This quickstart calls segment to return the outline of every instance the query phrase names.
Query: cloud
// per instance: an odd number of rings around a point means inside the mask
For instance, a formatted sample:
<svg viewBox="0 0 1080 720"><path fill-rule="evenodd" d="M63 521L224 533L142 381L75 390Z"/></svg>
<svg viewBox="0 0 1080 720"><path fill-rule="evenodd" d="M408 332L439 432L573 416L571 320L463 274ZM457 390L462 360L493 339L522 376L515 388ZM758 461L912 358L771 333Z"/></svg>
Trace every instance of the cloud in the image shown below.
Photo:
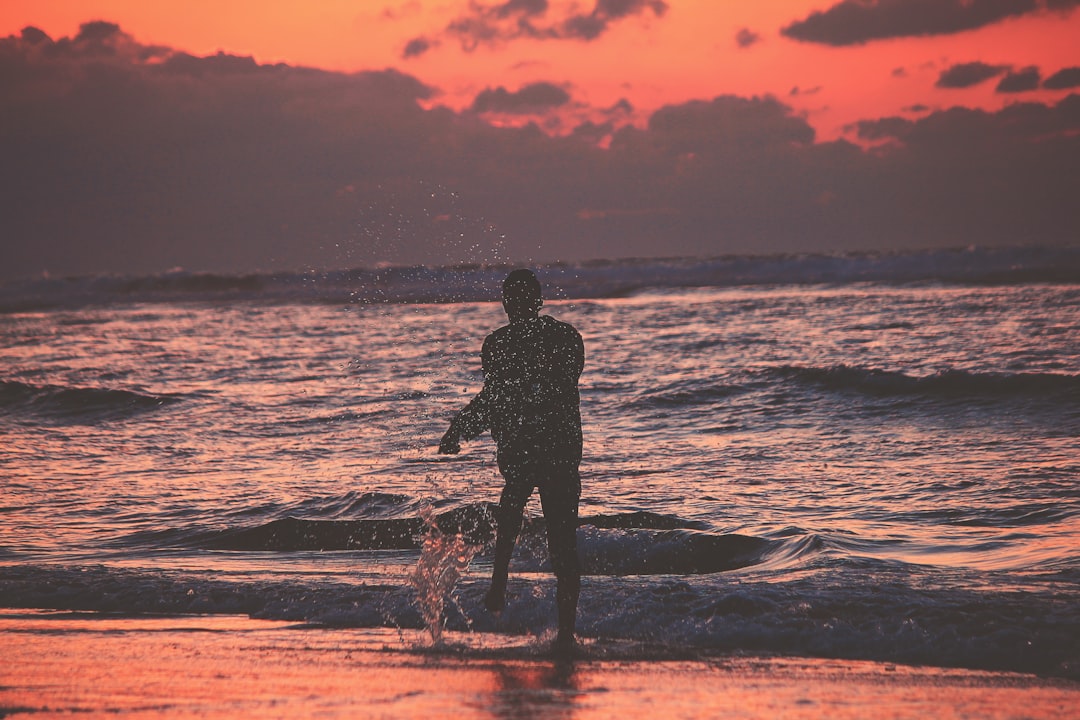
<svg viewBox="0 0 1080 720"><path fill-rule="evenodd" d="M1080 5L1080 0L842 0L825 10L814 12L804 19L792 23L781 30L781 34L795 40L837 46L856 45L882 39L952 34L975 29L1008 19L1044 11L1068 11Z"/></svg>
<svg viewBox="0 0 1080 720"><path fill-rule="evenodd" d="M815 132L803 118L795 116L788 107L772 97L743 98L736 96L722 96L709 101L696 100L659 109L648 120L648 133L652 143L657 143L676 153L696 153L729 152L729 145L737 146L742 150L755 147L785 147L813 143Z"/></svg>
<svg viewBox="0 0 1080 720"><path fill-rule="evenodd" d="M482 46L491 46L519 39L592 41L606 33L613 24L633 16L664 17L669 7L666 0L597 0L591 11L582 11L576 3L560 8L560 12L552 11L547 0L508 0L495 4L470 3L467 13L452 20L438 35L457 40L465 51L470 52ZM434 46L425 37L413 39L407 46L405 57L416 57Z"/></svg>
<svg viewBox="0 0 1080 720"><path fill-rule="evenodd" d="M340 233L343 221L334 203L335 191L360 177L378 177L388 182L414 158L437 114L424 112L417 102L434 96L432 88L393 70L349 75L276 65L259 65L250 59L220 54L203 58L139 45L107 23L84 26L77 36L53 41L34 29L0 40L0 150L6 159L0 173L0 204L12 250L5 249L5 273L48 267L63 271L152 271L176 265L219 268L297 266L301 246L314 246Z"/></svg>
<svg viewBox="0 0 1080 720"><path fill-rule="evenodd" d="M402 55L404 59L421 56L434 47L434 43L426 37L420 36L413 39L407 42L403 50Z"/></svg>
<svg viewBox="0 0 1080 720"><path fill-rule="evenodd" d="M630 16L643 14L649 11L656 17L663 17L669 7L665 0L598 0L592 12L573 14L563 20L560 27L556 32L556 36L584 40L593 40L606 32L612 23Z"/></svg>
<svg viewBox="0 0 1080 720"><path fill-rule="evenodd" d="M991 162L1001 162L1005 157L1029 155L1023 164L1030 164L1033 158L1045 153L1054 152L1055 147L1070 147L1069 156L1075 156L1080 147L1073 137L1076 124L1080 119L1080 95L1073 94L1053 106L1030 102L1010 104L998 112L992 112L956 107L936 112L917 120L891 117L859 122L854 128L861 139L872 140L892 139L900 143L912 153L927 156L941 154L942 158L967 154L973 148L980 152L999 146L1001 152L989 152L986 158ZM1078 170L1053 176L1053 180L1064 188L1069 177L1077 175Z"/></svg>
<svg viewBox="0 0 1080 720"><path fill-rule="evenodd" d="M896 193L897 206L881 209L880 217L896 212L901 204L908 206L914 215L910 219L895 218L911 230L940 238L951 234L956 240L990 238L1001 245L1022 242L1075 242L1080 220L1069 217L1065 209L1080 179L1080 140L1074 132L1080 121L1080 95L1071 95L1054 105L1029 102L1011 104L996 112L957 108L936 111L917 119L884 118L859 124L861 138L893 142L880 160L895 175L871 181L875 193Z"/></svg>
<svg viewBox="0 0 1080 720"><path fill-rule="evenodd" d="M1039 89L1040 79L1040 72L1038 67L1033 66L1029 66L1016 71L1010 70L1001 80L996 88L996 92L1001 93L1015 93L1032 91Z"/></svg>
<svg viewBox="0 0 1080 720"><path fill-rule="evenodd" d="M54 61L73 60L131 60L139 62L152 60L169 55L170 51L164 47L139 44L116 24L100 20L83 23L74 38L63 37L55 41L38 28L28 26L21 31L19 39L27 49L36 48L41 54L42 59Z"/></svg>
<svg viewBox="0 0 1080 720"><path fill-rule="evenodd" d="M974 86L1008 71L1008 66L1000 65L991 65L981 62L969 62L954 65L941 72L934 86L943 89L960 89Z"/></svg>
<svg viewBox="0 0 1080 720"><path fill-rule="evenodd" d="M514 92L507 91L504 87L490 88L481 91L476 97L470 108L473 112L482 113L532 114L547 111L567 104L572 99L566 90L554 84L545 82L537 82L525 86Z"/></svg>
<svg viewBox="0 0 1080 720"><path fill-rule="evenodd" d="M1069 67L1060 70L1048 77L1043 83L1044 89L1068 89L1080 86L1080 67Z"/></svg>
<svg viewBox="0 0 1080 720"><path fill-rule="evenodd" d="M572 131L571 136L577 139L582 140L592 145L597 145L609 138L615 130L615 126L611 123L597 123L590 121L585 121L575 127Z"/></svg>
<svg viewBox="0 0 1080 720"><path fill-rule="evenodd" d="M112 44L113 40L124 36L118 24L102 21L91 21L81 25L80 30L75 40L76 43L82 42L91 45L106 46Z"/></svg>
<svg viewBox="0 0 1080 720"><path fill-rule="evenodd" d="M566 89L550 82L478 93L475 113L433 105L438 91L399 71L340 73L256 62L227 54L200 57L139 44L120 31L101 27L56 41L33 29L0 41L0 214L4 219L4 257L0 275L160 272L175 266L220 272L354 266L378 262L419 263L570 260L602 257L817 251L1022 242L1074 242L1080 233L1073 189L1080 184L1080 95L1068 95L1053 105L1016 102L997 112L952 109L864 121L854 126L852 140L820 141L801 112L776 97L720 96L661 107L640 126L624 125L629 104L618 104L556 136L533 124L503 126L492 114L576 109Z"/></svg>
<svg viewBox="0 0 1080 720"><path fill-rule="evenodd" d="M736 43L739 48L748 48L761 41L762 37L759 33L753 31L748 28L741 28L736 34L735 39Z"/></svg>

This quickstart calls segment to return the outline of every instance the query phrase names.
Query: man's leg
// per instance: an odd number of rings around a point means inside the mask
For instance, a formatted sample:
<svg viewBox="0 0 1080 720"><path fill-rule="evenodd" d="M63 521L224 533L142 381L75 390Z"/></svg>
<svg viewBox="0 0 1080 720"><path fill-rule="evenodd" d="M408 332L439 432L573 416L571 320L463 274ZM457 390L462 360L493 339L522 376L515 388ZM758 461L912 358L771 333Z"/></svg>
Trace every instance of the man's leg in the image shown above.
<svg viewBox="0 0 1080 720"><path fill-rule="evenodd" d="M577 550L576 539L580 493L580 478L576 466L559 467L540 487L541 500L547 527L549 551L557 581L556 595L558 618L558 631L557 646L567 649L573 645L578 601L580 590L580 565Z"/></svg>
<svg viewBox="0 0 1080 720"><path fill-rule="evenodd" d="M497 528L491 587L485 598L485 607L492 612L501 611L504 607L509 565L516 540L522 525L524 509L534 487L523 479L504 474L506 484L502 492L497 513Z"/></svg>

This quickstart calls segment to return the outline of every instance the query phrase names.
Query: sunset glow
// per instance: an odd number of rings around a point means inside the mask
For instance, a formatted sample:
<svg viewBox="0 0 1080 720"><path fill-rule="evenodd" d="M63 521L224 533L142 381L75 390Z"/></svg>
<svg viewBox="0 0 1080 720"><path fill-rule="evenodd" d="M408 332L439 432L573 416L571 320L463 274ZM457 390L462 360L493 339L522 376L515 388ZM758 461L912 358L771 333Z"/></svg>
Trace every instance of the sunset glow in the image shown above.
<svg viewBox="0 0 1080 720"><path fill-rule="evenodd" d="M910 112L909 107L939 108L958 105L994 110L1017 100L1047 102L1061 96L1061 91L1035 89L1021 93L994 92L1001 75L969 88L948 90L933 87L941 72L952 64L976 62L1014 70L1035 66L1043 78L1079 62L1080 13L1048 10L1013 17L965 32L880 40L842 47L792 40L780 34L783 28L829 6L822 0L791 0L749 4L672 0L661 14L645 6L611 22L604 34L591 40L514 38L495 40L466 50L463 39L446 35L445 28L468 13L469 2L427 5L414 0L298 2L291 0L217 2L164 0L153 4L131 0L54 0L48 3L15 0L0 7L0 35L17 34L24 26L36 26L55 38L76 35L81 24L94 19L114 22L141 43L163 45L199 56L220 52L253 57L258 63L281 63L345 72L397 68L439 89L438 101L456 109L466 108L481 89L501 86L513 91L532 82L548 82L568 88L575 102L600 109L628 99L641 119L662 105L723 95L775 95L806 113L822 137L836 137L852 121ZM552 1L543 18L565 17L581 4ZM429 37L432 47L420 56L403 57L410 39Z"/></svg>
<svg viewBox="0 0 1080 720"><path fill-rule="evenodd" d="M380 263L446 263L515 259L558 260L634 256L823 251L1075 242L1080 225L1064 188L1077 183L1080 13L1072 0L984 2L908 0L796 0L751 4L682 0L383 2L136 2L128 0L17 2L0 7L0 31L10 69L5 100L9 226L16 252L6 274L160 272L174 267L227 272Z"/></svg>
<svg viewBox="0 0 1080 720"><path fill-rule="evenodd" d="M0 0L0 716L596 718L1080 718L1080 0Z"/></svg>

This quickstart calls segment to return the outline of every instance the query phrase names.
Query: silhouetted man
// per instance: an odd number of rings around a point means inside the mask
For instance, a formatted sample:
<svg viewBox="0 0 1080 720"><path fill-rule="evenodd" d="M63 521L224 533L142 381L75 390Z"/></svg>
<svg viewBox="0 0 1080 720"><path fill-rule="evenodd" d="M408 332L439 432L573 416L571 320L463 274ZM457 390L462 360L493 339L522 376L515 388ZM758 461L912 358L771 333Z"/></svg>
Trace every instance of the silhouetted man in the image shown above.
<svg viewBox="0 0 1080 720"><path fill-rule="evenodd" d="M504 608L509 563L522 522L523 510L534 488L538 489L547 526L549 552L557 583L558 635L555 648L565 650L573 647L580 574L576 545L582 445L578 382L584 363L584 347L580 334L570 325L539 313L543 303L539 281L530 270L514 270L503 283L503 306L511 322L491 333L484 341L481 357L485 381L482 390L456 416L441 441L438 452L445 454L459 453L461 439L470 439L490 429L497 446L498 465L505 481L497 514L497 531L492 582L484 603L492 613Z"/></svg>

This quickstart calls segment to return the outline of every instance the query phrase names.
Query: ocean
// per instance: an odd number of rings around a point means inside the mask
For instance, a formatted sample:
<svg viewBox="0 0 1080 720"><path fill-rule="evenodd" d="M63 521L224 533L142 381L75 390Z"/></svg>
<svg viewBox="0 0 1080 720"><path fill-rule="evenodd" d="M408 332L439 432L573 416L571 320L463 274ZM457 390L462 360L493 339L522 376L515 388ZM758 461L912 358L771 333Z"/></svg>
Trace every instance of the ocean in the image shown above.
<svg viewBox="0 0 1080 720"><path fill-rule="evenodd" d="M587 348L581 386L585 449L579 545L585 573L577 626L585 648L615 647L640 657L755 655L856 659L1080 677L1080 248L1022 248L558 263L536 267L549 299L544 311L579 328ZM507 609L496 617L481 606L491 566L491 508L501 488L490 436L468 442L460 456L438 456L434 449L453 414L480 388L479 349L485 335L506 321L496 297L508 265L467 265L229 276L176 271L152 277L39 278L0 285L0 607L104 612L121 617L179 613L242 614L310 627L427 630L428 642L472 648L551 640L555 595L537 497L511 567Z"/></svg>

